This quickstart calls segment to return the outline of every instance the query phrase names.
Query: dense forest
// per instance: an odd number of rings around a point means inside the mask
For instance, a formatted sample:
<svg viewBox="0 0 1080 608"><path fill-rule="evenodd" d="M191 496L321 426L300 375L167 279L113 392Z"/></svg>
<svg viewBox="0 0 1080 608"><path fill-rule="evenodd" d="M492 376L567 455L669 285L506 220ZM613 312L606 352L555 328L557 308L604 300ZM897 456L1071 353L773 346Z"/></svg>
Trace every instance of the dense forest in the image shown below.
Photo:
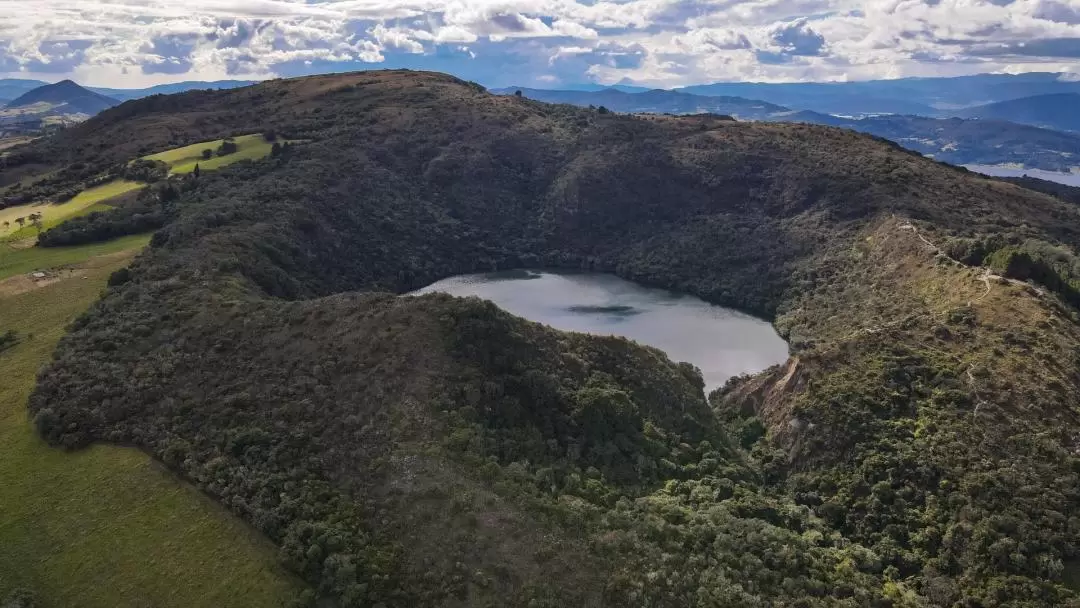
<svg viewBox="0 0 1080 608"><path fill-rule="evenodd" d="M438 74L386 71L276 81L244 89L154 97L124 104L19 154L104 168L175 145L267 129L303 143L285 154L180 181L165 179L127 211L84 220L47 238L95 238L156 212L152 244L71 329L30 400L35 423L48 440L73 450L99 440L138 445L274 539L286 564L314 585L310 601L343 606L1077 606L1080 539L1080 332L1076 298L1080 208L1063 200L927 160L876 138L816 125L742 123L710 117L632 117L487 94L478 86ZM770 318L792 346L791 360L759 375L734 379L706 399L698 370L626 340L563 333L514 317L478 299L398 295L454 273L516 267L574 267L609 271L646 284L675 288Z"/></svg>

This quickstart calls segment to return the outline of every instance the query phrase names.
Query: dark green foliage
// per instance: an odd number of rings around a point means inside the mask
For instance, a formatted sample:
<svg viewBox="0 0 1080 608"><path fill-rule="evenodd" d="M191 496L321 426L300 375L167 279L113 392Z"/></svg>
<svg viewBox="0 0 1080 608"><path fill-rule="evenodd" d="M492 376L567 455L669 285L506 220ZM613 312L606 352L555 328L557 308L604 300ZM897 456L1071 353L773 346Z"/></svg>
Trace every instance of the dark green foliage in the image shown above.
<svg viewBox="0 0 1080 608"><path fill-rule="evenodd" d="M995 272L1006 277L1023 281L1029 281L1045 287L1073 306L1080 309L1080 260L1068 249L1037 240L1028 240L1020 245L1003 247L986 256L985 263Z"/></svg>
<svg viewBox="0 0 1080 608"><path fill-rule="evenodd" d="M156 182L165 178L168 174L168 165L162 161L137 159L131 162L124 169L122 177L129 180L150 183Z"/></svg>
<svg viewBox="0 0 1080 608"><path fill-rule="evenodd" d="M12 347L18 343L19 339L18 333L10 329L0 334L0 353Z"/></svg>
<svg viewBox="0 0 1080 608"><path fill-rule="evenodd" d="M110 276L107 282L109 286L119 286L131 280L131 274L128 268L125 267L113 272Z"/></svg>
<svg viewBox="0 0 1080 608"><path fill-rule="evenodd" d="M637 118L493 97L447 76L388 72L281 81L230 93L202 93L127 103L82 126L84 137L46 142L76 150L163 112L229 116L232 129L259 115L284 133L311 140L269 159L184 182L164 182L154 196L170 214L149 248L71 329L29 403L37 426L52 443L74 448L99 439L139 445L278 542L284 561L314 584L320 596L344 605L611 606L770 606L1064 605L1076 595L1063 585L1065 565L1078 554L1076 424L1077 333L1071 322L1013 292L994 293L979 307L947 299L971 282L972 301L982 288L976 271L934 260L908 220L976 264L1006 246L1022 247L1032 262L1051 259L1036 243L1076 246L1080 212L1060 201L966 174L849 132L804 125L746 124L712 118ZM517 319L480 300L394 295L466 271L543 265L606 270L649 284L675 288L776 318L798 357L785 367L733 381L706 402L699 374L656 351L618 339L561 333ZM1044 316L1036 322L1007 308L1021 305Z"/></svg>
<svg viewBox="0 0 1080 608"><path fill-rule="evenodd" d="M237 143L231 139L225 139L218 147L215 153L218 156L224 156L235 153L238 149Z"/></svg>
<svg viewBox="0 0 1080 608"><path fill-rule="evenodd" d="M1080 205L1080 187L1066 185L1051 181L1039 179L1034 177L1024 176L1025 177L1005 178L997 178L1033 190L1045 193L1071 203Z"/></svg>
<svg viewBox="0 0 1080 608"><path fill-rule="evenodd" d="M86 215L72 218L40 234L36 245L43 247L53 247L75 245L105 241L115 237L152 231L161 228L176 214L175 202L181 194L194 188L199 175L194 172L189 176L174 176L157 182L139 192L134 202L104 211L96 211Z"/></svg>
<svg viewBox="0 0 1080 608"><path fill-rule="evenodd" d="M209 149L205 149L201 152L201 156L204 160L208 160L212 158L214 154L213 150Z"/></svg>
<svg viewBox="0 0 1080 608"><path fill-rule="evenodd" d="M37 604L34 593L22 588L11 591L0 604L0 608L35 608Z"/></svg>

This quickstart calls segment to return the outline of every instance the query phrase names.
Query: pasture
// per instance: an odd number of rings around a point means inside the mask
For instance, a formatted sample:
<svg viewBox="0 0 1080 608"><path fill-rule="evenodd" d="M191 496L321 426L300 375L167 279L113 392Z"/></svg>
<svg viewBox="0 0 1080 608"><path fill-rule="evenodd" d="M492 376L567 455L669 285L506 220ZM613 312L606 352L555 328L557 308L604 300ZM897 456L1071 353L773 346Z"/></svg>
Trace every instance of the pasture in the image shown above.
<svg viewBox="0 0 1080 608"><path fill-rule="evenodd" d="M232 138L238 148L236 152L223 156L213 156L209 159L204 159L202 155L204 150L216 151L224 140L216 140L198 143L142 157L146 160L159 160L169 165L171 173L190 173L198 163L201 171L218 169L243 160L256 160L267 156L271 153L272 143L265 140L262 134L250 134Z"/></svg>
<svg viewBox="0 0 1080 608"><path fill-rule="evenodd" d="M99 244L69 248L12 250L0 242L0 333L12 329L18 333L18 343L0 353L0 504L0 601L14 588L27 588L36 594L39 607L198 606L280 606L295 598L304 587L279 566L271 543L202 493L180 480L139 450L103 444L69 453L49 446L39 437L27 415L26 400L33 387L37 370L46 362L69 323L98 297L110 273L125 265L148 241L147 234ZM62 278L33 284L23 273L29 270L55 268L59 263L67 266Z"/></svg>
<svg viewBox="0 0 1080 608"><path fill-rule="evenodd" d="M70 200L63 203L39 202L0 209L0 240L15 240L36 236L37 228L33 227L28 218L32 213L42 213L42 230L50 228L72 217L89 212L109 208L102 202L109 199L143 187L141 183L124 180L115 180L111 182L84 190ZM16 220L21 217L26 221L21 226Z"/></svg>

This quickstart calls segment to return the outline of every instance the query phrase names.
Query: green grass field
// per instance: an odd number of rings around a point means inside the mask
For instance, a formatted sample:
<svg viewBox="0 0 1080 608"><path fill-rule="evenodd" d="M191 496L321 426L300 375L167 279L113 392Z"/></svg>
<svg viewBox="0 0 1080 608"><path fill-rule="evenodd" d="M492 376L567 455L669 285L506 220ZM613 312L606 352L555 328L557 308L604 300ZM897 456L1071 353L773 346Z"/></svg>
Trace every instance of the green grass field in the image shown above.
<svg viewBox="0 0 1080 608"><path fill-rule="evenodd" d="M45 202L22 205L0 209L0 240L19 240L36 236L38 229L27 222L21 227L15 220L20 217L26 218L33 213L42 213L42 231L51 228L73 217L110 208L104 201L143 187L146 184L125 180L115 180L108 183L84 190L72 199L64 203L56 204ZM159 160L168 164L172 173L190 173L198 163L200 170L212 171L243 160L254 160L269 156L273 144L266 141L260 133L233 138L238 147L237 152L223 157L215 156L208 160L202 159L202 151L206 149L216 150L223 140L203 142L143 157L150 160Z"/></svg>
<svg viewBox="0 0 1080 608"><path fill-rule="evenodd" d="M105 184L84 190L70 200L61 204L41 203L22 205L0 209L0 240L16 240L37 235L37 230L27 222L22 228L14 221L19 217L27 217L33 213L42 213L43 229L48 229L72 217L92 211L95 206L98 210L106 208L101 202L142 187L145 184L124 180L116 180ZM4 227L4 222L9 222L8 226Z"/></svg>
<svg viewBox="0 0 1080 608"><path fill-rule="evenodd" d="M244 160L256 160L267 156L271 153L272 143L265 140L261 134L251 134L232 138L238 147L237 152L222 157L214 156L209 159L203 159L202 152L207 149L216 151L221 144L223 140L216 140L198 143L143 157L147 160L158 160L168 164L172 173L190 173L198 163L200 170L214 170Z"/></svg>
<svg viewBox="0 0 1080 608"><path fill-rule="evenodd" d="M111 272L127 264L149 238L144 235L91 246L7 252L7 260L0 263L0 281L0 331L15 329L22 339L0 356L0 601L16 586L33 590L41 607L183 607L280 606L298 595L303 586L278 566L272 544L191 486L181 482L141 451L102 444L70 453L50 447L39 438L27 417L26 402L38 370L48 359L67 325L97 298ZM12 287L13 275L29 268L45 268L58 263L77 264L78 271L69 278L21 293Z"/></svg>
<svg viewBox="0 0 1080 608"><path fill-rule="evenodd" d="M44 270L81 263L92 257L116 253L134 248L142 248L149 240L148 235L132 235L103 242L77 246L45 248L31 247L17 249L0 242L0 280L18 274L27 273L38 270Z"/></svg>

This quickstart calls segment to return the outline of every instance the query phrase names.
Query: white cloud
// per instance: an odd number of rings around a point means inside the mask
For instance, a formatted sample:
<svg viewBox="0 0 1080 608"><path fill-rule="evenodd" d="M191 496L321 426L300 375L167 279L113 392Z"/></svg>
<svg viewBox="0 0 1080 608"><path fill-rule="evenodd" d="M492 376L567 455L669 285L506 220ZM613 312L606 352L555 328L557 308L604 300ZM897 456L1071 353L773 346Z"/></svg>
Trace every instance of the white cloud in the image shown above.
<svg viewBox="0 0 1080 608"><path fill-rule="evenodd" d="M184 78L265 77L302 70L353 69L363 64L418 65L479 75L479 79L566 82L594 79L606 83L628 80L659 86L718 80L854 79L897 76L1045 70L1080 74L1080 0L555 0L184 0L0 0L0 74L38 75L50 79L73 76L96 85L137 86Z"/></svg>

